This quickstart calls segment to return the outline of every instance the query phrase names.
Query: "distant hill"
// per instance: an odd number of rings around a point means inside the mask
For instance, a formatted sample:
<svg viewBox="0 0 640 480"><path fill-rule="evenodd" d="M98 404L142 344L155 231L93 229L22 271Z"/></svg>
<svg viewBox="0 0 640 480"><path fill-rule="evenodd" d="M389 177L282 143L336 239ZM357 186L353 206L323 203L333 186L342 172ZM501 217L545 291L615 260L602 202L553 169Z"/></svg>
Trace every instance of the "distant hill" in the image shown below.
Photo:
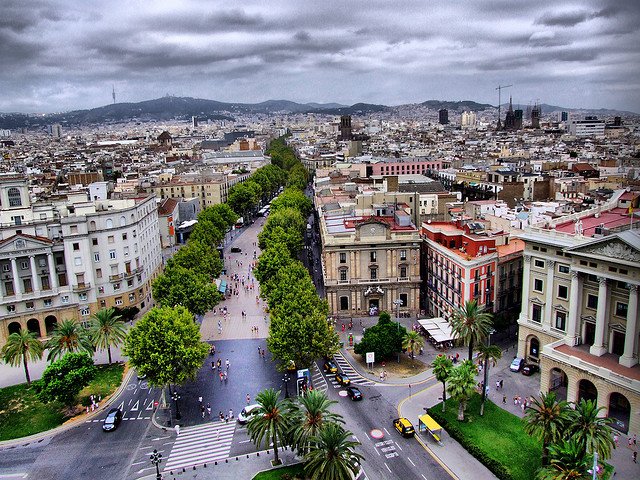
<svg viewBox="0 0 640 480"><path fill-rule="evenodd" d="M456 101L449 101L429 100L419 104L436 110L445 109L455 111L482 111L491 108L497 108L489 104L481 104L470 100Z"/></svg>

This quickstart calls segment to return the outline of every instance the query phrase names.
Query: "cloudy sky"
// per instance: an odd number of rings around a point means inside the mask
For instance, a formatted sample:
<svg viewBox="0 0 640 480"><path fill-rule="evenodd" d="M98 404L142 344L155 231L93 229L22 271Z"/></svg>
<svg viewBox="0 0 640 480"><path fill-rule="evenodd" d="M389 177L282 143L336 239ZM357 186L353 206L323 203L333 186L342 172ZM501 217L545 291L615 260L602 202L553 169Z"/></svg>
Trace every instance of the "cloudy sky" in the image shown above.
<svg viewBox="0 0 640 480"><path fill-rule="evenodd" d="M136 102L169 94L239 102L256 102L272 99L286 99L300 102L381 103L392 105L434 100L471 100L497 104L496 85L514 84L506 92L513 94L514 102L525 106L533 101L575 108L613 108L640 112L640 0L418 0L322 0L206 1L184 0L2 0L0 14L0 111L49 112L100 106L111 102L111 91L114 84L118 101Z"/></svg>

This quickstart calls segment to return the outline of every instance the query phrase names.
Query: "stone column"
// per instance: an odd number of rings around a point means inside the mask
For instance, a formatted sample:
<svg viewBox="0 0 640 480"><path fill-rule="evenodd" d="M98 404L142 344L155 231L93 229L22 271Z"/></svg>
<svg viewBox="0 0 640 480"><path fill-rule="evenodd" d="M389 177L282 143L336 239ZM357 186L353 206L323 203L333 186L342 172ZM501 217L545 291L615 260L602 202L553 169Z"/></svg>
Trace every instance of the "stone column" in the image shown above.
<svg viewBox="0 0 640 480"><path fill-rule="evenodd" d="M389 279L393 277L393 265L392 254L390 249L386 249L385 261L386 259L385 265L386 263L385 270L385 274L384 278L389 278Z"/></svg>
<svg viewBox="0 0 640 480"><path fill-rule="evenodd" d="M11 266L13 279L14 295L19 296L20 296L22 292L20 288L18 271L16 258L12 258L10 259L11 263Z"/></svg>
<svg viewBox="0 0 640 480"><path fill-rule="evenodd" d="M29 256L30 263L31 275L32 287L32 291L35 292L40 289L38 286L37 279L38 281L36 266L35 258L34 254Z"/></svg>
<svg viewBox="0 0 640 480"><path fill-rule="evenodd" d="M531 255L523 255L523 267L522 282L523 286L521 306L520 321L524 321L528 320L529 316L529 309L530 287L530 267ZM464 298L464 290L467 286L461 279L462 298Z"/></svg>
<svg viewBox="0 0 640 480"><path fill-rule="evenodd" d="M607 323L606 313L607 309L609 291L608 290L607 279L604 277L598 277L599 286L598 295L598 301L596 317L596 326L594 343L590 349L590 353L597 356L600 356L607 352L604 346L605 334Z"/></svg>
<svg viewBox="0 0 640 480"><path fill-rule="evenodd" d="M638 304L638 285L632 284L628 284L628 288L630 292L627 310L624 352L619 361L619 363L627 367L631 367L638 363L638 357L635 351L635 347L637 336Z"/></svg>
<svg viewBox="0 0 640 480"><path fill-rule="evenodd" d="M51 286L51 287L54 291L59 287L58 282L57 272L55 266L54 258L53 254L49 253L47 256Z"/></svg>
<svg viewBox="0 0 640 480"><path fill-rule="evenodd" d="M566 338L568 345L573 346L576 344L576 336L579 335L578 329L580 320L581 304L582 280L578 271L572 270L571 273L571 281L569 301L569 313Z"/></svg>
<svg viewBox="0 0 640 480"><path fill-rule="evenodd" d="M553 320L552 316L553 312L553 301L555 297L554 293L554 275L555 261L549 260L548 259L547 263L546 289L545 290L545 299L544 316L543 323L549 327L554 326L552 322Z"/></svg>

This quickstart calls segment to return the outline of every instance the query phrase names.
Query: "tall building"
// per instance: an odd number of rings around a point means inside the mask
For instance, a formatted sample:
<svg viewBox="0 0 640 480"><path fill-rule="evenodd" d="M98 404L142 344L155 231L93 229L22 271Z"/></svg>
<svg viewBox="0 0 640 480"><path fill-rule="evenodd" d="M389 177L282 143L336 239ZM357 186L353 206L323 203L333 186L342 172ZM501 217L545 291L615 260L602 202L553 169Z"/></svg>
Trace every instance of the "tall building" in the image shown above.
<svg viewBox="0 0 640 480"><path fill-rule="evenodd" d="M629 229L630 220L627 205L623 203L618 191L610 203L581 213L573 218L561 217L552 221L548 228L529 228L519 237L525 241L522 304L519 320L518 355L541 366L540 392L554 391L559 399L574 402L584 398L594 400L614 422L613 426L622 432L640 433L640 367L638 363L639 328L638 307L638 288L640 284L640 231Z"/></svg>
<svg viewBox="0 0 640 480"><path fill-rule="evenodd" d="M145 196L133 199L115 200L100 197L100 188L94 189L95 199L90 201L86 192L78 193L63 199L31 204L27 179L7 177L0 180L0 267L2 278L0 284L0 347L5 343L9 334L25 328L42 338L49 335L57 322L63 319L74 319L86 321L101 308L134 306L142 310L149 308L151 301L151 283L160 271L162 262L155 196Z"/></svg>
<svg viewBox="0 0 640 480"><path fill-rule="evenodd" d="M338 140L342 140L346 141L352 139L352 123L351 116L347 115L340 116L340 129L339 127L340 132Z"/></svg>
<svg viewBox="0 0 640 480"><path fill-rule="evenodd" d="M446 109L440 109L438 113L439 117L439 123L443 125L445 125L449 123L448 114L448 110Z"/></svg>
<svg viewBox="0 0 640 480"><path fill-rule="evenodd" d="M198 128L198 117L196 116L192 116L191 121L192 119L192 128L194 129Z"/></svg>
<svg viewBox="0 0 640 480"><path fill-rule="evenodd" d="M61 138L62 136L62 126L59 124L53 124L49 127L50 133L54 138Z"/></svg>
<svg viewBox="0 0 640 480"><path fill-rule="evenodd" d="M466 128L472 128L476 126L477 122L477 116L475 112L471 111L466 111L462 113L461 118L461 126L463 129Z"/></svg>
<svg viewBox="0 0 640 480"><path fill-rule="evenodd" d="M569 134L579 137L603 137L605 133L605 120L599 120L594 116L587 116L583 119L573 119L569 121L567 127Z"/></svg>
<svg viewBox="0 0 640 480"><path fill-rule="evenodd" d="M523 110L519 109L514 110L515 124L515 129L520 131L523 127Z"/></svg>
<svg viewBox="0 0 640 480"><path fill-rule="evenodd" d="M540 129L540 119L541 111L540 106L536 103L533 108L531 112L531 125L533 129Z"/></svg>
<svg viewBox="0 0 640 480"><path fill-rule="evenodd" d="M504 125L504 129L507 130L516 130L516 121L515 114L513 110L512 102L512 98L510 95L509 105L505 118Z"/></svg>

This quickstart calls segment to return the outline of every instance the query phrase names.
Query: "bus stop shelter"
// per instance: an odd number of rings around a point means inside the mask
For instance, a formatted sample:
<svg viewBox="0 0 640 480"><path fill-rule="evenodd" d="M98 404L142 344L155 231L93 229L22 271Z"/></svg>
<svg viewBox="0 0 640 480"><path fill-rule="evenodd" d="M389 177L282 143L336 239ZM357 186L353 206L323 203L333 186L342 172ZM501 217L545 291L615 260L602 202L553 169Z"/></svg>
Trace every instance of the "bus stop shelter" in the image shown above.
<svg viewBox="0 0 640 480"><path fill-rule="evenodd" d="M424 414L419 417L418 422L418 431L421 432L425 431L429 433L438 444L441 444L441 434L442 428L429 414Z"/></svg>

